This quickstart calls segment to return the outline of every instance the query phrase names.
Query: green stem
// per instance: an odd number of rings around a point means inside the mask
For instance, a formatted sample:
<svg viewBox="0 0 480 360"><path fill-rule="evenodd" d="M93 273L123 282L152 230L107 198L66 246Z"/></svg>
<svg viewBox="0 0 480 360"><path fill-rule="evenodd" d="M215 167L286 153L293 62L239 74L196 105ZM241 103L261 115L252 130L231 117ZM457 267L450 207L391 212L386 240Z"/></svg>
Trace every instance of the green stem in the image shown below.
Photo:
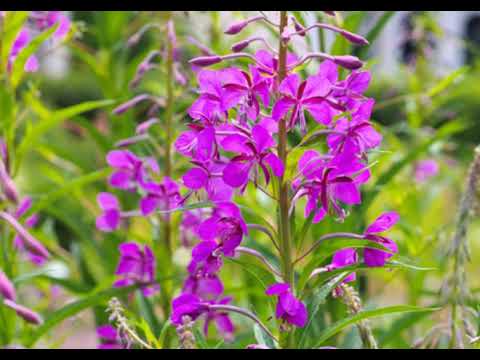
<svg viewBox="0 0 480 360"><path fill-rule="evenodd" d="M283 280L288 283L293 287L294 275L293 271L292 256L290 236L289 207L289 187L283 176L278 179L279 184L278 188L279 192L278 197L278 221L277 226L280 243L280 255L281 259ZM287 163L287 136L286 119L282 118L279 122L278 145L277 149L278 155L285 166ZM286 75L286 64L287 46L280 38L279 45L279 59L277 83L277 88ZM280 329L280 347L285 348L293 347L291 343L292 339L291 332L287 332ZM288 16L286 11L281 11L280 17L279 34L282 34L288 22Z"/></svg>

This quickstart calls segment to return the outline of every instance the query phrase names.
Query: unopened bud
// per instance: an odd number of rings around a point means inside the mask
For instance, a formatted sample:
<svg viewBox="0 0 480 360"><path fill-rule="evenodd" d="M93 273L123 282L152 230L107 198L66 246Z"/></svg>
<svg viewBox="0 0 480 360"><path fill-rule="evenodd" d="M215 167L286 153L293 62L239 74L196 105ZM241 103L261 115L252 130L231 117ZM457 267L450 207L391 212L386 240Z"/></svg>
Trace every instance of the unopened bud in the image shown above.
<svg viewBox="0 0 480 360"><path fill-rule="evenodd" d="M112 111L113 114L118 115L119 115L125 112L140 102L150 98L150 95L145 94L141 94L124 103L120 105Z"/></svg>
<svg viewBox="0 0 480 360"><path fill-rule="evenodd" d="M354 56L348 55L343 55L339 56L334 56L333 59L334 63L347 69L354 70L361 68L363 66L363 62L358 58Z"/></svg>
<svg viewBox="0 0 480 360"><path fill-rule="evenodd" d="M0 294L3 298L11 300L15 300L16 296L15 288L11 282L4 273L0 270Z"/></svg>
<svg viewBox="0 0 480 360"><path fill-rule="evenodd" d="M208 56L198 57L190 60L189 62L190 64L202 67L209 66L218 63L222 61L222 57L218 56L219 55L215 55L213 56Z"/></svg>
<svg viewBox="0 0 480 360"><path fill-rule="evenodd" d="M239 52L246 48L250 43L250 41L251 40L247 39L236 43L232 45L231 50L234 52Z"/></svg>
<svg viewBox="0 0 480 360"><path fill-rule="evenodd" d="M18 304L11 300L7 299L5 299L3 304L14 310L21 317L26 321L33 324L37 325L41 325L42 321L41 317L30 309L24 306Z"/></svg>
<svg viewBox="0 0 480 360"><path fill-rule="evenodd" d="M360 45L367 45L369 44L368 40L361 36L345 30L342 30L340 33L342 36L351 42Z"/></svg>
<svg viewBox="0 0 480 360"><path fill-rule="evenodd" d="M244 20L233 24L223 33L231 35L237 34L243 30L248 24L248 20Z"/></svg>
<svg viewBox="0 0 480 360"><path fill-rule="evenodd" d="M159 122L159 119L157 118L151 118L139 124L136 128L136 134L138 135L146 133L151 126Z"/></svg>

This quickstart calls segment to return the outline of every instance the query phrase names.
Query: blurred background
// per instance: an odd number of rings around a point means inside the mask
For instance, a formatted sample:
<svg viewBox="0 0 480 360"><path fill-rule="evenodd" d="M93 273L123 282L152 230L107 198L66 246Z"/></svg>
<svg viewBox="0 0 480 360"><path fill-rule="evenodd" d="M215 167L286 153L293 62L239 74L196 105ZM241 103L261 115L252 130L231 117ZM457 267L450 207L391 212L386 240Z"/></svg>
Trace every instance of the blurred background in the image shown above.
<svg viewBox="0 0 480 360"><path fill-rule="evenodd" d="M401 221L391 234L399 246L400 257L420 267L431 267L432 271L372 270L362 284L367 308L392 304L431 305L437 303L443 280L451 271L446 253L452 238L458 208L475 147L480 144L480 11L452 12L339 12L335 20L349 30L375 37L368 49L354 47L328 33L311 31L306 39L294 44L297 53L326 49L333 54L354 54L362 58L372 73L372 81L366 95L376 99L373 118L384 137L381 149L372 156L378 161L374 167L368 207L353 210L343 227L360 228L386 209L394 209L401 214ZM68 44L53 48L46 45L42 51L40 72L31 76L24 98L31 102L34 115L41 117L43 108L56 109L90 100L113 99L119 103L133 97L128 85L141 61L150 50L158 48L160 33L150 31L132 48L126 49L126 40L144 25L153 21L162 22L165 16L162 12L88 12L66 12L75 23L77 34ZM51 311L62 307L82 293L109 283L118 258L116 247L119 242L147 237L142 223L134 225L126 240L121 234L100 234L95 230L94 221L99 212L95 202L96 193L106 189L106 181L100 177L96 180L52 197L41 209L42 221L35 234L56 249L60 256L46 266L50 269L49 282L40 283L40 295ZM67 119L46 134L22 164L19 180L21 189L39 199L52 192L52 186L61 188L75 179L105 168L105 155L116 141L131 136L136 125L145 119L144 112L132 111L116 118L105 109ZM275 43L271 30L258 25L250 26L239 36L227 37L222 33L232 21L251 16L254 12L192 12L175 13L180 61L191 80L176 108L177 113L184 111L193 99L190 89L195 86L195 79L188 67L188 59L201 55L192 38L219 54L226 54L234 42L249 35L263 36ZM47 347L95 347L98 342L94 327L105 321L104 307L100 306L91 311L83 311L56 327L37 345ZM396 317L375 320L377 335L385 347L406 347L435 324L447 320L444 311L423 317L418 325L402 328L403 332L394 333ZM480 259L480 223L476 214L467 234L472 256L465 269L472 294L480 293L479 263ZM246 295L233 275L229 287L249 307L258 306L262 298L260 292ZM140 90L163 92L162 74L153 71L146 79ZM306 25L325 20L323 11L294 12ZM339 346L359 347L354 328L336 341ZM337 226L332 220L313 229L313 237ZM186 251L179 249L176 255L180 264L185 261ZM319 64L310 63L305 72L315 73ZM252 341L240 332L240 344ZM245 288L252 280L242 273ZM35 103L34 97L41 98L43 105ZM186 128L179 124L177 134ZM187 123L187 116L180 116L181 121ZM125 204L134 204L131 200L124 198ZM363 213L360 221L356 211ZM274 18L275 12L265 12Z"/></svg>

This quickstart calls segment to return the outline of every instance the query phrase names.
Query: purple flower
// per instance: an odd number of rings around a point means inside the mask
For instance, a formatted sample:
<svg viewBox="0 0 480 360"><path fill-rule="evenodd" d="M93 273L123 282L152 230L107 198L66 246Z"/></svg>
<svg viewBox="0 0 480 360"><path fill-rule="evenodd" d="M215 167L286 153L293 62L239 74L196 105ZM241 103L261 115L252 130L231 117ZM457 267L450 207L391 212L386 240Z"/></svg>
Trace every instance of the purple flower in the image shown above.
<svg viewBox="0 0 480 360"><path fill-rule="evenodd" d="M198 277L204 277L214 275L217 273L223 264L224 263L219 255L217 250L220 246L214 241L211 240L207 241L202 241L198 244L192 249L192 258L189 264L187 269L191 275Z"/></svg>
<svg viewBox="0 0 480 360"><path fill-rule="evenodd" d="M284 165L278 157L270 149L275 146L275 142L268 130L260 125L256 125L252 128L251 137L243 135L237 134L226 136L220 144L226 151L238 153L239 155L233 158L228 164L223 171L223 179L225 183L235 188L240 187L243 192L248 183L250 174L252 169L258 170L256 165L262 169L267 184L269 183L270 175L267 166L269 166L275 176L279 177L283 175L284 169Z"/></svg>
<svg viewBox="0 0 480 360"><path fill-rule="evenodd" d="M315 214L313 218L313 224L321 221L329 211L331 205L336 214L341 218L345 218L345 213L338 203L340 201L348 205L353 205L361 203L361 194L359 190L360 185L368 181L370 174L365 165L361 163L354 152L347 149L346 151L333 157L330 161L326 162L323 157L314 150L310 150L304 153L299 162L299 170L306 179L302 182L296 181L293 185L297 192L293 200L295 203L300 197L307 196L307 203L305 209L305 217L309 217L312 212Z"/></svg>
<svg viewBox="0 0 480 360"><path fill-rule="evenodd" d="M183 246L190 246L192 239L198 237L198 227L201 223L203 219L203 215L204 213L203 209L196 209L192 210L183 212L182 221L180 225L180 230L181 242Z"/></svg>
<svg viewBox="0 0 480 360"><path fill-rule="evenodd" d="M138 185L142 186L145 182L148 174L146 169L150 169L155 173L159 173L158 163L152 158L141 159L131 152L127 150L112 150L107 155L107 163L116 170L110 177L109 182L111 186L117 188L129 191L134 191Z"/></svg>
<svg viewBox="0 0 480 360"><path fill-rule="evenodd" d="M249 66L250 74L245 71L234 68L224 69L224 85L225 93L234 98L239 98L243 99L245 111L249 119L254 120L258 117L260 110L259 103L257 97L260 97L265 107L269 106L269 90L270 86L269 79L261 76L257 68L252 65Z"/></svg>
<svg viewBox="0 0 480 360"><path fill-rule="evenodd" d="M217 148L215 136L215 129L211 126L200 126L191 124L190 127L192 130L185 131L179 136L175 142L175 147L178 152L185 156L191 157L193 159L202 162L209 160L217 153Z"/></svg>
<svg viewBox="0 0 480 360"><path fill-rule="evenodd" d="M0 270L0 295L5 299L13 300L14 301L16 297L16 292L14 287L12 283L7 277L4 272Z"/></svg>
<svg viewBox="0 0 480 360"><path fill-rule="evenodd" d="M114 287L123 287L138 284L142 285L142 292L144 296L151 296L159 290L159 286L156 284L152 284L155 280L155 259L152 250L145 244L143 251L137 243L129 242L131 243L124 243L119 245L120 256L120 260L117 268L115 274L120 276L121 278L114 283Z"/></svg>
<svg viewBox="0 0 480 360"><path fill-rule="evenodd" d="M417 163L415 167L415 179L418 183L422 183L426 181L431 177L435 176L438 173L439 169L438 163L435 160L431 159L425 159L427 160L422 160Z"/></svg>
<svg viewBox="0 0 480 360"><path fill-rule="evenodd" d="M327 125L331 122L330 112L329 108L332 106L332 102L327 97L330 92L331 88L329 81L322 76L312 76L302 82L299 75L293 74L284 79L280 85L279 90L282 96L275 104L272 111L272 117L277 121L283 117L290 109L293 109L288 124L288 128L293 128L299 118L301 130L306 132L306 123L304 111L308 111L317 122Z"/></svg>
<svg viewBox="0 0 480 360"><path fill-rule="evenodd" d="M147 191L147 195L142 198L140 202L140 208L143 215L148 216L158 209L164 211L174 209L178 207L182 199L180 194L178 185L168 177L166 175L162 183L157 184L157 183L150 182L143 184L143 188Z"/></svg>
<svg viewBox="0 0 480 360"><path fill-rule="evenodd" d="M211 217L206 220L199 225L198 232L200 237L206 242L211 242L215 239L217 239L219 248L225 256L234 256L235 249L238 247L241 242L244 235L248 234L248 230L246 224L243 219L239 209L234 203L228 202L218 202Z"/></svg>
<svg viewBox="0 0 480 360"><path fill-rule="evenodd" d="M271 296L275 295L278 296L278 300L275 314L277 319L282 319L287 322L298 327L303 327L306 325L308 318L308 313L305 305L292 294L288 283L275 283L267 288L265 294Z"/></svg>
<svg viewBox="0 0 480 360"><path fill-rule="evenodd" d="M176 298L172 302L172 307L171 320L173 324L178 325L183 325L183 316L189 316L193 321L208 310L208 304L200 299L199 297L193 294L187 294L182 294Z"/></svg>
<svg viewBox="0 0 480 360"><path fill-rule="evenodd" d="M188 293L197 295L201 299L209 301L218 298L223 292L224 287L217 275L199 276L190 275L185 281L182 291L184 293Z"/></svg>
<svg viewBox="0 0 480 360"><path fill-rule="evenodd" d="M276 83L276 79L278 75L278 57L274 56L269 52L265 50L258 50L255 54L255 58L257 62L259 72L263 75L271 79L270 83L273 88ZM287 71L298 61L298 57L292 53L287 53L286 63Z"/></svg>
<svg viewBox="0 0 480 360"><path fill-rule="evenodd" d="M188 110L188 114L194 119L201 119L208 122L215 123L218 119L222 119L226 117L226 112L231 108L237 104L240 98L241 94L230 92L226 92L223 86L224 75L223 71L203 70L198 73L198 80L200 87L200 96L191 106Z"/></svg>
<svg viewBox="0 0 480 360"><path fill-rule="evenodd" d="M18 55L29 43L31 39L28 30L22 29L18 34L13 44L9 55L8 60L7 68L8 72L12 72L13 65ZM39 65L38 60L35 55L31 55L27 60L24 66L24 72L37 72Z"/></svg>
<svg viewBox="0 0 480 360"><path fill-rule="evenodd" d="M226 341L233 341L234 326L227 312L217 311L219 310L213 311L206 311L206 318L204 324L203 331L205 336L208 336L208 332L209 324L213 321L215 322L218 332L222 334ZM222 305L226 305L230 303L232 299L231 297L225 297L217 301L209 301L209 304L213 305L217 304Z"/></svg>
<svg viewBox="0 0 480 360"><path fill-rule="evenodd" d="M36 28L40 31L44 31L44 30L53 26L58 23L58 27L52 36L57 39L64 37L69 31L71 26L70 19L66 16L60 11L32 11L31 16L35 21Z"/></svg>
<svg viewBox="0 0 480 360"><path fill-rule="evenodd" d="M196 166L187 171L182 178L184 185L188 188L194 191L205 189L209 200L214 201L230 201L233 194L233 188L225 183L223 176L223 171L225 167L225 164L211 161L212 162L203 163L195 161L191 161Z"/></svg>
<svg viewBox="0 0 480 360"><path fill-rule="evenodd" d="M100 349L123 349L125 348L119 335L117 331L113 326L109 325L104 325L97 327L96 332L101 342L97 348Z"/></svg>
<svg viewBox="0 0 480 360"><path fill-rule="evenodd" d="M398 213L391 211L393 212L387 212L381 215L371 224L367 228L364 234L364 238L379 243L394 253L398 252L398 247L394 241L386 237L378 235L378 234L386 231L396 224L399 219ZM375 267L383 266L387 260L394 255L382 250L371 248L365 248L364 253L364 259L366 266Z"/></svg>
<svg viewBox="0 0 480 360"><path fill-rule="evenodd" d="M46 261L48 257L43 254L39 254L38 252L34 252L30 251L26 243L24 238L18 234L15 235L14 242L15 246L19 249L23 250L27 250L28 256L31 262L38 266L43 265ZM18 221L31 207L32 201L30 197L25 197L20 203L14 215ZM33 214L26 219L25 218L24 224L26 228L31 228L35 226L38 221L38 214Z"/></svg>
<svg viewBox="0 0 480 360"><path fill-rule="evenodd" d="M333 128L336 133L328 134L327 143L331 151L335 153L343 151L346 142L350 142L352 148L354 148L356 153L363 153L367 150L377 147L380 143L383 137L377 132L369 121L370 116L374 105L374 100L370 99L360 105L356 112L352 114L352 119L350 122L345 118L338 119Z"/></svg>
<svg viewBox="0 0 480 360"><path fill-rule="evenodd" d="M106 192L102 192L97 195L97 202L103 211L101 215L97 217L96 222L96 227L100 230L106 232L110 232L115 230L119 228L121 216L120 206L118 200L115 196L111 194Z"/></svg>

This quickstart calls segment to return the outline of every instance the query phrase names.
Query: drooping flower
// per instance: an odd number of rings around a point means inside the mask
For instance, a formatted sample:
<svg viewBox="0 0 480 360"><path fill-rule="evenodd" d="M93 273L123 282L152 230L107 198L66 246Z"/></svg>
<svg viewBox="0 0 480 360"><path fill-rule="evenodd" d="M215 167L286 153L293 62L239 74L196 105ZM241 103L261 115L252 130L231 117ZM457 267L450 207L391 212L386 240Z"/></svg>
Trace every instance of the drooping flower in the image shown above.
<svg viewBox="0 0 480 360"><path fill-rule="evenodd" d="M96 332L99 339L100 339L100 344L96 347L99 349L123 349L126 347L122 343L121 337L119 335L117 330L111 325L104 325L97 327Z"/></svg>
<svg viewBox="0 0 480 360"><path fill-rule="evenodd" d="M305 305L293 295L290 289L290 285L287 283L275 283L267 288L265 294L271 296L278 296L278 300L275 314L277 319L282 319L287 322L298 327L303 327L306 325L308 318L308 313Z"/></svg>
<svg viewBox="0 0 480 360"><path fill-rule="evenodd" d="M218 272L221 267L223 263L222 259L219 255L217 250L220 246L214 241L200 241L192 250L192 258L187 268L190 274L199 277L204 277L214 275Z"/></svg>
<svg viewBox="0 0 480 360"><path fill-rule="evenodd" d="M102 192L97 195L97 202L102 210L102 214L96 218L96 227L100 230L106 232L110 232L116 230L120 225L121 216L120 205L117 198L113 195L106 192Z"/></svg>
<svg viewBox="0 0 480 360"><path fill-rule="evenodd" d="M383 266L388 259L392 257L394 253L398 252L398 248L395 242L389 238L379 235L378 234L386 231L395 225L399 219L398 213L391 211L392 212L387 212L381 215L371 224L367 228L364 234L364 238L378 243L389 249L391 253L382 250L371 248L364 248L364 259L366 266L375 267Z"/></svg>
<svg viewBox="0 0 480 360"><path fill-rule="evenodd" d="M309 78L303 82L298 74L292 74L285 78L280 85L279 90L282 96L275 104L272 111L272 117L278 122L291 108L292 110L288 123L288 128L293 128L299 119L301 129L305 134L306 128L306 123L304 111L308 111L317 122L327 125L331 122L331 107L340 106L328 98L331 88L329 81L321 75L307 77Z"/></svg>
<svg viewBox="0 0 480 360"><path fill-rule="evenodd" d="M419 183L423 183L427 181L429 178L434 176L438 173L439 169L438 162L432 159L426 159L418 162L415 166L415 181Z"/></svg>
<svg viewBox="0 0 480 360"><path fill-rule="evenodd" d="M255 125L252 129L251 134L251 138L238 134L226 136L221 143L224 150L239 154L232 159L227 165L223 171L223 178L225 183L235 188L240 188L244 190L249 180L250 174L252 169L258 170L257 166L262 170L267 184L269 183L270 175L267 166L271 169L273 174L278 177L282 176L284 171L284 165L277 155L272 152L271 148L275 146L275 141L267 129L260 125Z"/></svg>
<svg viewBox="0 0 480 360"><path fill-rule="evenodd" d="M147 216L158 210L164 211L174 209L178 207L182 198L180 194L178 185L168 177L166 175L161 183L148 182L143 184L143 188L148 192L140 201L140 208L143 215Z"/></svg>
<svg viewBox="0 0 480 360"><path fill-rule="evenodd" d="M218 298L223 292L224 287L217 275L199 276L191 275L185 280L182 291L184 293L189 293L197 295L201 299L209 301Z"/></svg>
<svg viewBox="0 0 480 360"><path fill-rule="evenodd" d="M155 259L152 250L146 244L142 250L141 248L137 243L131 242L129 243L123 243L119 245L120 259L115 274L121 277L113 283L115 287L124 287L136 284L140 284L144 296L150 296L156 293L159 289L158 284L155 284Z"/></svg>
<svg viewBox="0 0 480 360"><path fill-rule="evenodd" d="M226 256L234 256L235 250L240 244L244 235L248 235L248 229L239 209L234 203L228 202L217 202L213 211L212 216L200 224L198 230L199 236L206 242L217 240L220 251Z"/></svg>
<svg viewBox="0 0 480 360"><path fill-rule="evenodd" d="M177 297L172 301L172 305L171 320L173 324L178 325L182 325L184 316L189 316L193 321L208 310L208 305L197 296L193 294L185 293L187 294L182 294Z"/></svg>

